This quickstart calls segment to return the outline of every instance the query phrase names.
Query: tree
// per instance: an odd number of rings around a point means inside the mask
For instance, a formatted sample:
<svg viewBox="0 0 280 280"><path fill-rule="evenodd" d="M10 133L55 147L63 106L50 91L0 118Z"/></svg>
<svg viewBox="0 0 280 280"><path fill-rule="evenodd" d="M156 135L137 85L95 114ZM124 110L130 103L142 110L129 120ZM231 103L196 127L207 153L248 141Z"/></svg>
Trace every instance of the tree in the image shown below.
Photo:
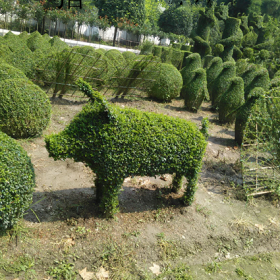
<svg viewBox="0 0 280 280"><path fill-rule="evenodd" d="M177 9L175 5L167 9L161 14L159 19L158 24L162 31L169 33L171 32L178 35L183 35L187 37L189 36L192 30L193 23L192 18L192 12L189 6L182 6L178 8Z"/></svg>
<svg viewBox="0 0 280 280"><path fill-rule="evenodd" d="M5 28L7 28L7 17L8 13L10 13L12 11L13 7L13 1L11 0L1 0L0 3L0 14L4 15L5 21L4 29Z"/></svg>
<svg viewBox="0 0 280 280"><path fill-rule="evenodd" d="M113 46L115 46L115 43L119 20L125 18L130 21L136 24L140 25L144 23L145 17L145 0L98 0L96 5L99 10L99 16L103 17L107 16L109 21L115 28L113 42Z"/></svg>

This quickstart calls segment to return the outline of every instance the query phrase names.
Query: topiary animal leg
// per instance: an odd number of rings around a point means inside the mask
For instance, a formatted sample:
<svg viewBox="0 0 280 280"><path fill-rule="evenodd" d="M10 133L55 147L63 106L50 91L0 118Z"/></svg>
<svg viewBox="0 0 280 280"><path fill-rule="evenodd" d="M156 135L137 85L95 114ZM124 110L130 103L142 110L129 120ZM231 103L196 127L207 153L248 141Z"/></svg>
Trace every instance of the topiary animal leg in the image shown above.
<svg viewBox="0 0 280 280"><path fill-rule="evenodd" d="M96 199L97 203L100 203L102 198L102 193L103 181L97 176L95 180L96 194Z"/></svg>
<svg viewBox="0 0 280 280"><path fill-rule="evenodd" d="M188 180L188 184L183 197L182 199L183 199L184 204L189 205L191 205L192 204L194 199L194 195L197 189L197 183L199 171L201 169L192 169L188 174L186 177Z"/></svg>
<svg viewBox="0 0 280 280"><path fill-rule="evenodd" d="M183 182L183 175L179 173L176 173L174 177L173 176L172 187L172 191L176 193L178 193L181 188L182 188Z"/></svg>
<svg viewBox="0 0 280 280"><path fill-rule="evenodd" d="M118 206L119 204L118 195L124 179L120 180L108 180L105 176L106 180L107 181L100 179L100 184L102 183L101 191L100 190L98 191L103 192L98 194L101 195L100 206L101 210L105 215L107 218L115 216L113 215L119 211Z"/></svg>

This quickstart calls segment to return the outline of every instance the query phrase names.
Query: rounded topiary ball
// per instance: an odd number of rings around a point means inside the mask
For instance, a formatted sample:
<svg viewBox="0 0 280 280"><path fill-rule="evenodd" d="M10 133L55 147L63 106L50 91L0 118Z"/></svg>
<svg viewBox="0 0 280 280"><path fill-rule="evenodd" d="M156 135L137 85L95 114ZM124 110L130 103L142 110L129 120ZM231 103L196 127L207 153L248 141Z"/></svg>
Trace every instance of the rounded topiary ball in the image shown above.
<svg viewBox="0 0 280 280"><path fill-rule="evenodd" d="M26 75L20 70L14 67L9 64L5 63L1 63L0 66L0 82L7 79L27 79Z"/></svg>
<svg viewBox="0 0 280 280"><path fill-rule="evenodd" d="M40 134L45 129L49 122L51 114L51 106L48 98L44 91L40 87L25 79L8 79L0 82L0 130L5 133L14 138L24 138L33 137Z"/></svg>
<svg viewBox="0 0 280 280"><path fill-rule="evenodd" d="M10 228L18 222L30 205L32 201L33 190L35 187L35 179L34 170L31 161L26 152L16 141L4 133L0 131L0 229L3 230Z"/></svg>
<svg viewBox="0 0 280 280"><path fill-rule="evenodd" d="M178 96L179 96L183 83L182 77L179 71L173 65L165 63L160 64L160 71L155 81L152 86L148 89L148 93L149 97L151 97L161 101L169 101L174 98Z"/></svg>

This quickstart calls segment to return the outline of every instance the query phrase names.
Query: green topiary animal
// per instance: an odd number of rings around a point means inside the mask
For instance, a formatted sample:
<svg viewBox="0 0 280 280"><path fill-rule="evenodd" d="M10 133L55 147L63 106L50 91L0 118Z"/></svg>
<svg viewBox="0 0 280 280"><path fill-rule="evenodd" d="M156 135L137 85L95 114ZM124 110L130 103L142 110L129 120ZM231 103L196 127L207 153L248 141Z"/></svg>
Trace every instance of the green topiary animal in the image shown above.
<svg viewBox="0 0 280 280"><path fill-rule="evenodd" d="M196 112L200 107L203 101L207 96L208 98L207 84L206 71L202 68L198 68L192 72L192 79L188 85L185 89L185 100L184 104L186 108L187 109Z"/></svg>
<svg viewBox="0 0 280 280"><path fill-rule="evenodd" d="M174 65L179 71L182 67L182 65L184 56L184 52L175 48L174 50L173 48L171 60L172 65Z"/></svg>
<svg viewBox="0 0 280 280"><path fill-rule="evenodd" d="M214 82L216 79L220 74L223 68L223 62L221 58L220 57L216 57L212 59L207 69L207 86L210 98L211 101L212 97L212 91L214 84Z"/></svg>
<svg viewBox="0 0 280 280"><path fill-rule="evenodd" d="M235 120L237 111L236 111L244 102L244 83L241 77L235 77L230 79L230 84L228 89L221 97L219 105L219 121L222 123L233 123Z"/></svg>
<svg viewBox="0 0 280 280"><path fill-rule="evenodd" d="M250 78L250 83L246 83L245 88L245 100L247 100L248 96L252 89L253 89L256 87L260 87L264 89L264 90L268 90L270 85L270 81L268 72L266 68L261 67L258 71L253 72L251 77ZM245 80L244 83L245 85Z"/></svg>
<svg viewBox="0 0 280 280"><path fill-rule="evenodd" d="M229 89L230 83L230 79L235 77L236 75L236 70L235 63L231 62L224 62L222 68L222 70L217 78L214 80L212 90L212 100L211 98L212 104L212 108L216 110L217 109L219 108L219 104L221 96Z"/></svg>
<svg viewBox="0 0 280 280"><path fill-rule="evenodd" d="M237 112L236 116L235 129L235 140L240 146L243 142L244 132L244 130L246 127L247 122L252 110L260 98L260 97L265 95L265 92L263 88L254 88L250 93L249 97L246 101L240 108Z"/></svg>
<svg viewBox="0 0 280 280"><path fill-rule="evenodd" d="M244 49L243 52L243 56L244 58L248 58L249 60L249 62L253 62L254 58L254 49L248 47Z"/></svg>
<svg viewBox="0 0 280 280"><path fill-rule="evenodd" d="M239 19L230 17L226 20L226 23L222 38L220 42L220 44L224 45L224 50L221 56L224 62L226 61L230 61L232 59L234 47L235 45L238 46L241 42L243 35L242 30L241 32L240 25L241 21Z"/></svg>
<svg viewBox="0 0 280 280"><path fill-rule="evenodd" d="M156 81L152 83L152 86L147 90L148 96L157 99L157 100L167 102L179 96L183 83L182 77L180 73L174 66L170 64L162 63L160 66L160 71L157 77L156 76Z"/></svg>
<svg viewBox="0 0 280 280"><path fill-rule="evenodd" d="M0 130L14 138L24 138L33 137L41 134L48 124L50 120L51 112L51 106L48 98L44 91L40 87L25 79L9 79L1 82L0 85Z"/></svg>
<svg viewBox="0 0 280 280"><path fill-rule="evenodd" d="M13 139L4 133L0 131L0 230L5 230L10 229L22 218L24 213L30 206L32 202L33 193L35 186L35 176L33 166L29 157L28 156L26 151Z"/></svg>
<svg viewBox="0 0 280 280"><path fill-rule="evenodd" d="M200 54L201 58L205 58L203 57L211 53L211 49L209 39L211 28L214 26L215 22L214 10L214 6L210 7L207 7L204 12L203 10L198 11L200 12L200 16L197 24L197 28L196 29L192 31L191 35L190 35L194 42L193 52L198 53Z"/></svg>
<svg viewBox="0 0 280 280"><path fill-rule="evenodd" d="M125 178L132 175L149 176L154 176L159 174L176 173L176 178L173 182L173 190L178 191L181 187L183 175L189 180L183 198L184 203L189 204L193 203L198 176L201 166L206 144L205 138L195 125L182 119L144 112L134 109L122 109L114 105L110 105L100 93L93 91L87 83L79 81L80 88L91 100L75 118L65 130L58 134L45 137L46 147L50 156L56 160L61 159L72 158L78 162L85 162L93 171L96 175L95 181L97 201L103 213L107 216L111 216L118 211L118 194Z"/></svg>
<svg viewBox="0 0 280 280"><path fill-rule="evenodd" d="M198 53L194 53L185 58L185 64L184 68L180 71L183 79L183 88L182 88L180 96L183 98L185 97L186 89L193 78L194 74L193 71L199 68L202 68L201 59L200 55Z"/></svg>
<svg viewBox="0 0 280 280"><path fill-rule="evenodd" d="M171 64L173 49L169 47L162 47L161 59L162 63L167 63Z"/></svg>
<svg viewBox="0 0 280 280"><path fill-rule="evenodd" d="M256 43L258 38L258 34L254 31L253 27L250 27L250 31L245 35L244 35L242 39L242 43L241 43L243 48L252 48L254 47Z"/></svg>

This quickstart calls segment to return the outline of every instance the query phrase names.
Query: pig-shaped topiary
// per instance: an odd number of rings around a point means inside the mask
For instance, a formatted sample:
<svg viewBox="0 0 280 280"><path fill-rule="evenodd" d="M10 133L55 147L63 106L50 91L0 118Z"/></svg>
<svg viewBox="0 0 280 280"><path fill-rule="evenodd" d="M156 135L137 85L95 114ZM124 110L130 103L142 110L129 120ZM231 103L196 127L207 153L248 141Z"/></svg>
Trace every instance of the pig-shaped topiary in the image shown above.
<svg viewBox="0 0 280 280"><path fill-rule="evenodd" d="M66 129L58 134L47 136L45 140L49 155L56 160L60 159L71 158L78 162L84 162L93 170L96 175L95 183L97 200L102 211L109 217L118 211L118 195L124 179L130 175L151 176L162 174L176 174L173 183L173 190L178 191L182 184L182 177L186 176L188 183L183 198L183 202L189 205L193 202L198 176L206 146L205 138L196 125L183 119L175 118L153 113L144 112L134 109L122 109L117 106L109 104L99 92L93 91L89 84L80 79L77 83L81 89L91 100L75 118Z"/></svg>

